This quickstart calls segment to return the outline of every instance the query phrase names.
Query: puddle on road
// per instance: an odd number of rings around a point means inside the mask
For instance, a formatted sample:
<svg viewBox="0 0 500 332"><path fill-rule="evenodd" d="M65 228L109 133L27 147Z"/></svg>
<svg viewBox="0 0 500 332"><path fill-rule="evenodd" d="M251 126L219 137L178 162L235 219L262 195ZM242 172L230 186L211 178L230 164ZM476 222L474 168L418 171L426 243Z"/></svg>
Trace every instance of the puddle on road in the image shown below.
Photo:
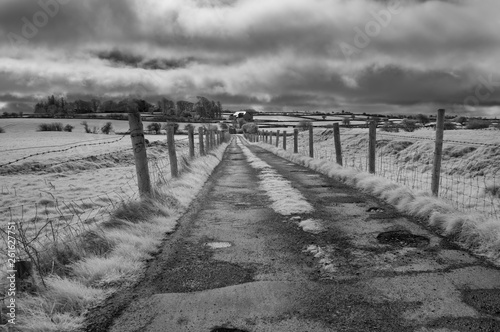
<svg viewBox="0 0 500 332"><path fill-rule="evenodd" d="M248 330L244 330L235 328L217 327L215 328L214 328L209 332L248 332Z"/></svg>
<svg viewBox="0 0 500 332"><path fill-rule="evenodd" d="M219 249L228 248L232 246L233 245L229 242L208 242L210 243L206 243L206 247L207 246L213 249Z"/></svg>
<svg viewBox="0 0 500 332"><path fill-rule="evenodd" d="M404 230L398 230L394 231L390 231L381 233L377 236L377 239L380 243L406 247L420 247L429 245L430 241L428 237L413 234L408 231Z"/></svg>

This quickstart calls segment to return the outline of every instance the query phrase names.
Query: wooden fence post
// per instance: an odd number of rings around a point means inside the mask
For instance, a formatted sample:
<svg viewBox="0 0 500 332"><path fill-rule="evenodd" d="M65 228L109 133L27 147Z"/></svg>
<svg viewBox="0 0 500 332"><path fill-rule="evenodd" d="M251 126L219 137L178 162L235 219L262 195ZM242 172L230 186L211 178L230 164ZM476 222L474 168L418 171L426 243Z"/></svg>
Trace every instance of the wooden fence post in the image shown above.
<svg viewBox="0 0 500 332"><path fill-rule="evenodd" d="M309 128L309 156L312 158L314 158L314 150L313 133L313 128L312 124Z"/></svg>
<svg viewBox="0 0 500 332"><path fill-rule="evenodd" d="M376 170L376 163L375 165L376 157L376 134L377 122L375 121L371 121L369 125L369 173L374 174L375 174Z"/></svg>
<svg viewBox="0 0 500 332"><path fill-rule="evenodd" d="M167 129L167 142L169 157L171 173L172 178L176 178L179 176L177 159L175 146L174 129L174 125L172 124L168 124Z"/></svg>
<svg viewBox="0 0 500 332"><path fill-rule="evenodd" d="M144 199L151 195L151 184L149 172L145 141L140 112L130 112L128 115L132 145L134 153L138 185L140 197Z"/></svg>
<svg viewBox="0 0 500 332"><path fill-rule="evenodd" d="M199 144L200 154L201 156L205 156L206 155L204 146L203 133L204 128L203 127L199 127L198 129L199 139Z"/></svg>
<svg viewBox="0 0 500 332"><path fill-rule="evenodd" d="M294 129L294 153L298 153L298 129Z"/></svg>
<svg viewBox="0 0 500 332"><path fill-rule="evenodd" d="M189 127L188 132L189 150L189 154L191 159L193 159L195 156L194 143L194 127Z"/></svg>
<svg viewBox="0 0 500 332"><path fill-rule="evenodd" d="M342 158L341 144L340 137L340 130L339 123L334 123L333 127L334 135L334 139L336 155L336 163L342 166L343 165Z"/></svg>
<svg viewBox="0 0 500 332"><path fill-rule="evenodd" d="M286 150L287 132L285 131L283 131L283 150Z"/></svg>
<svg viewBox="0 0 500 332"><path fill-rule="evenodd" d="M205 137L206 149L205 147L207 154L210 151L212 147L211 146L210 131L211 130L207 129L205 131Z"/></svg>
<svg viewBox="0 0 500 332"><path fill-rule="evenodd" d="M276 134L276 147L280 146L279 145L279 138L280 130L278 130Z"/></svg>
<svg viewBox="0 0 500 332"><path fill-rule="evenodd" d="M445 109L439 109L437 118L436 127L436 133L435 146L433 166L432 172L432 176L431 191L434 196L438 196L439 189L440 175L443 145L444 129Z"/></svg>
<svg viewBox="0 0 500 332"><path fill-rule="evenodd" d="M272 145L273 143L272 138L273 136L273 132L270 132L270 142L268 143Z"/></svg>

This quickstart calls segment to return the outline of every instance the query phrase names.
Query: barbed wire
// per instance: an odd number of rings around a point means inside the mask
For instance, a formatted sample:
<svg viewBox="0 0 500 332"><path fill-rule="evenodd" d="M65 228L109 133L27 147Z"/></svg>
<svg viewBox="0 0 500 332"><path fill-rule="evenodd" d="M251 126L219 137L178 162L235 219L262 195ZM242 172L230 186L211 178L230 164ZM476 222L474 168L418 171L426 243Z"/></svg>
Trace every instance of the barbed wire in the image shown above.
<svg viewBox="0 0 500 332"><path fill-rule="evenodd" d="M65 143L67 144L55 145L45 146L27 147L23 148L19 148L4 150L0 150L0 152L20 151L25 150L43 148L53 148L66 146L76 144L74 143ZM94 141L108 140L113 138L105 137L107 138L102 138L90 140L80 141L77 143L96 142ZM128 133L124 134L121 135L128 135Z"/></svg>
<svg viewBox="0 0 500 332"><path fill-rule="evenodd" d="M500 170L494 168L494 162L480 158L483 150L478 150L474 147L457 149L453 149L453 145L478 145L484 147L500 147L500 144L490 143L471 142L456 140L444 140L444 144L452 145L449 149L445 148L443 152L438 196L448 201L457 208L467 211L475 211L498 218L500 214ZM377 135L375 174L402 184L412 189L430 193L432 179L431 172L434 155L434 151L424 147L423 142L435 142L432 138L381 133ZM368 147L369 142L367 133L344 133L343 136L350 138L341 140L343 166L366 172L369 168ZM322 135L315 135L314 150L314 157L336 162L336 157L333 144L323 131ZM307 132L299 133L298 150L299 154L309 157L309 137ZM275 140L271 145L275 146Z"/></svg>
<svg viewBox="0 0 500 332"><path fill-rule="evenodd" d="M47 151L29 155L4 164L0 164L0 167L4 167L15 163L24 160L37 156L49 154L54 153L59 153L69 151L69 150L81 147L95 146L100 145L112 144L122 140L122 139L128 135L129 134L124 134L123 136L116 140L110 142L96 143L78 145L72 146L68 148L59 150L55 150Z"/></svg>
<svg viewBox="0 0 500 332"><path fill-rule="evenodd" d="M444 144L445 143L452 143L470 145L494 146L500 146L500 143L485 143L477 142L463 141L453 140L443 139ZM415 139L420 140L424 140L435 141L435 138L413 136L411 136L392 134L377 132L378 137L379 136L385 136L401 138Z"/></svg>

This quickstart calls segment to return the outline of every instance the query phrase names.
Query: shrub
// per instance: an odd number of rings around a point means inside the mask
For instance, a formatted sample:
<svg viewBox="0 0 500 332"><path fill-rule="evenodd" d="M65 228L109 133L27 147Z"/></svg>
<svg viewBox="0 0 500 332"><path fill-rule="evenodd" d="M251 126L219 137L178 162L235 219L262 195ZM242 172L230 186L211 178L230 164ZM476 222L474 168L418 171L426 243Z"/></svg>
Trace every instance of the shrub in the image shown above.
<svg viewBox="0 0 500 332"><path fill-rule="evenodd" d="M88 123L85 121L81 122L81 124L82 126L83 124L85 132L88 133L92 133L91 129L89 127Z"/></svg>
<svg viewBox="0 0 500 332"><path fill-rule="evenodd" d="M166 130L167 130L168 126L173 124L174 128L174 135L177 134L178 128L179 130L179 124L177 123L168 122L168 123L162 125L161 129Z"/></svg>
<svg viewBox="0 0 500 332"><path fill-rule="evenodd" d="M423 114L418 114L416 117L416 118L420 123L425 125L426 124L430 122L430 121L429 117Z"/></svg>
<svg viewBox="0 0 500 332"><path fill-rule="evenodd" d="M406 131L407 132L414 132L418 127L417 128L417 123L415 120L403 119L400 126L402 130Z"/></svg>
<svg viewBox="0 0 500 332"><path fill-rule="evenodd" d="M391 123L385 123L381 126L381 130L387 132L399 132L399 127Z"/></svg>
<svg viewBox="0 0 500 332"><path fill-rule="evenodd" d="M490 126L490 122L486 120L476 119L472 119L467 123L466 128L467 129L484 129L489 127Z"/></svg>
<svg viewBox="0 0 500 332"><path fill-rule="evenodd" d="M312 125L310 121L300 121L296 127L298 129L302 131L308 130Z"/></svg>
<svg viewBox="0 0 500 332"><path fill-rule="evenodd" d="M47 124L49 123L43 123L38 126L38 131L63 131L63 124L61 123L53 123Z"/></svg>
<svg viewBox="0 0 500 332"><path fill-rule="evenodd" d="M101 131L105 134L109 134L112 130L112 122L107 122L101 129Z"/></svg>
<svg viewBox="0 0 500 332"><path fill-rule="evenodd" d="M444 124L444 130L455 130L456 128L456 124L452 122L448 121L445 121Z"/></svg>
<svg viewBox="0 0 500 332"><path fill-rule="evenodd" d="M152 123L147 126L148 131L152 131L156 133L154 134L158 134L160 132L161 128L161 124L156 122L154 123Z"/></svg>
<svg viewBox="0 0 500 332"><path fill-rule="evenodd" d="M256 134L258 131L258 126L254 123L247 123L243 125L241 129L242 129L243 133Z"/></svg>
<svg viewBox="0 0 500 332"><path fill-rule="evenodd" d="M5 132L4 128L0 127L0 133L5 133Z"/></svg>
<svg viewBox="0 0 500 332"><path fill-rule="evenodd" d="M64 131L67 132L72 132L72 131L74 128L75 127L69 124L68 124L64 127Z"/></svg>

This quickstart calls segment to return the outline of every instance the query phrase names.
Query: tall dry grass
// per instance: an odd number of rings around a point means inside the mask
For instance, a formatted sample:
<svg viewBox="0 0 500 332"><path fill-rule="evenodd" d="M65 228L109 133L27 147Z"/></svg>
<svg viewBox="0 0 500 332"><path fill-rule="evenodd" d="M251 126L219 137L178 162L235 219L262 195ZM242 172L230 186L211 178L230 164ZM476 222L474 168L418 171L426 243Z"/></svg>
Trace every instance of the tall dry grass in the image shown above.
<svg viewBox="0 0 500 332"><path fill-rule="evenodd" d="M165 236L175 230L179 218L202 187L221 159L227 144L223 144L205 156L191 161L178 179L172 179L167 183L155 188L153 197L139 202L130 202L119 205L108 220L81 234L73 240L50 247L40 259L43 269L45 286L38 283L36 291L32 294L20 293L19 300L17 327L22 327L22 331L44 332L61 331L75 331L82 327L83 314L88 307L94 305L122 286L137 281L142 275L145 262L157 251Z"/></svg>

